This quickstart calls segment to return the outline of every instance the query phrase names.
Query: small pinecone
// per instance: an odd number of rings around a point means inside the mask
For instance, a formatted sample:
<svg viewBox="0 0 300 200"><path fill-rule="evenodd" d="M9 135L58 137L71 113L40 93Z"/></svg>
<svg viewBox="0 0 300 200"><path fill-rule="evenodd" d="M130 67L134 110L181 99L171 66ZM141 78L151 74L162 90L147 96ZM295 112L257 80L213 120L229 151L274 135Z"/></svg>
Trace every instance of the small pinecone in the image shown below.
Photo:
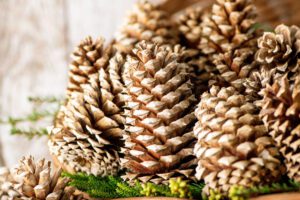
<svg viewBox="0 0 300 200"><path fill-rule="evenodd" d="M294 83L289 83L289 79L285 76L275 82L272 86L268 85L266 89L264 94L263 105L264 105L261 111L261 115L264 122L268 128L270 132L270 134L276 142L281 152L285 158L285 161L288 172L289 177L299 182L300 180L300 112L300 76L298 75Z"/></svg>
<svg viewBox="0 0 300 200"><path fill-rule="evenodd" d="M130 77L132 81L130 86L127 91L130 98L126 104L126 125L125 130L129 134L125 136L125 147L123 151L125 154L125 158L121 160L122 166L127 169L127 173L123 178L132 182L137 179L143 182L164 183L168 183L169 179L180 177L187 180L194 180L194 173L196 161L193 152L193 148L195 141L192 130L195 121L195 117L193 112L196 100L192 91L192 86L187 72L189 67L185 64L177 62L178 58L170 49L144 41L137 46L132 55L128 60L131 70Z"/></svg>
<svg viewBox="0 0 300 200"><path fill-rule="evenodd" d="M25 157L20 160L19 166L11 172L7 169L2 171L3 172L0 177L1 181L1 188L0 192L1 196L1 200L11 199L16 200L26 200L30 199L43 200L59 200L68 199L72 200L77 199L82 199L82 196L75 196L75 188L69 187L67 185L69 181L68 178L60 178L61 174L61 170L57 171L53 174L51 174L51 162L47 161L43 159L37 162L34 161L33 157Z"/></svg>
<svg viewBox="0 0 300 200"><path fill-rule="evenodd" d="M226 81L225 82L242 92L245 90L243 83L250 74L252 70L258 67L257 62L253 62L256 50L257 50L256 44L258 31L252 31L251 28L256 22L256 10L251 0L218 0L213 6L210 14L203 18L203 21L201 25L202 29L202 35L199 48L208 58L211 62L215 64L215 68L217 69L219 78L215 78Z"/></svg>
<svg viewBox="0 0 300 200"><path fill-rule="evenodd" d="M259 110L253 104L246 101L246 97L242 95L233 87L224 87L212 86L209 92L204 93L198 106L195 112L198 121L194 128L194 133L198 140L193 151L199 160L196 170L196 175L197 179L204 179L206 184L205 191L207 194L209 189L218 190L225 193L234 185L239 185L247 187L265 184L278 180L283 170L279 158L279 152L273 143L273 139L269 136L265 126L258 116Z"/></svg>
<svg viewBox="0 0 300 200"><path fill-rule="evenodd" d="M115 53L113 57L110 59L109 64L100 68L98 73L90 76L89 83L82 85L83 93L73 93L67 103L62 109L63 115L62 126L55 127L50 132L49 148L51 153L56 157L61 166L68 171L73 172L83 172L100 176L115 175L119 170L119 158L118 151L120 146L122 146L122 138L124 126L123 109L124 101L122 93L123 89L123 84L121 78L121 68L125 61L120 53Z"/></svg>
<svg viewBox="0 0 300 200"><path fill-rule="evenodd" d="M129 15L126 22L123 26L119 32L116 37L116 46L118 50L127 53L131 53L132 50L137 43L143 40L149 41L160 44L177 44L178 40L178 32L175 25L171 20L169 15L164 11L159 8L159 6L156 6L145 0L140 0L135 6L135 8Z"/></svg>
<svg viewBox="0 0 300 200"><path fill-rule="evenodd" d="M88 83L89 76L98 72L99 68L93 64L101 57L103 58L101 59L107 59L103 54L103 49L104 41L102 38L96 39L98 40L93 41L91 37L88 37L83 40L80 43L75 49L71 57L72 57L72 61L70 65L69 66L69 79L67 89L67 96L70 97L72 92L76 91L77 92L82 92L82 90L81 85L84 84Z"/></svg>
<svg viewBox="0 0 300 200"><path fill-rule="evenodd" d="M290 27L283 25L279 25L275 30L275 32L265 32L262 37L258 38L258 46L259 48L256 55L256 60L262 65L261 69L254 73L252 77L250 77L246 84L247 89L246 93L262 98L263 91L260 91L265 88L267 84L273 85L274 81L283 76L287 73L289 80L294 80L296 75L300 70L298 57L300 49L300 31L299 27L295 26Z"/></svg>

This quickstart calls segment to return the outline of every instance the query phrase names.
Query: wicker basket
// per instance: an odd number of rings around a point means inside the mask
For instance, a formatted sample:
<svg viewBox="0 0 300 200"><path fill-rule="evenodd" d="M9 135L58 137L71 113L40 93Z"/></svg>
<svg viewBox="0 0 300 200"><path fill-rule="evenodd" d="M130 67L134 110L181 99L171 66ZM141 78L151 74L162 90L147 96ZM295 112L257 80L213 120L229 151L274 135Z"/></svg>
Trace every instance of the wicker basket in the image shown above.
<svg viewBox="0 0 300 200"><path fill-rule="evenodd" d="M258 10L259 18L259 22L266 23L274 27L275 26L283 23L287 25L300 25L300 12L298 12L300 9L300 0L254 0ZM210 6L214 0L164 0L161 7L171 14L175 14L183 10L188 7L197 5L201 6L206 7Z"/></svg>

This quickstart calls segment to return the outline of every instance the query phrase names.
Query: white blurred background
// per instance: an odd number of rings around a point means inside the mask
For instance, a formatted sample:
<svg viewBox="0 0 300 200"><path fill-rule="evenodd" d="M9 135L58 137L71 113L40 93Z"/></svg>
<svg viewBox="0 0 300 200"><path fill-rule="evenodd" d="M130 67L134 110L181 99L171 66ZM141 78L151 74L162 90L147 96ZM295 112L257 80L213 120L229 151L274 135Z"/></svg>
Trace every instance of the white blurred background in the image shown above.
<svg viewBox="0 0 300 200"><path fill-rule="evenodd" d="M122 23L126 14L136 0L20 0L0 0L0 103L0 116L2 119L10 116L19 117L31 112L32 108L27 99L30 96L63 96L66 86L69 56L75 45L88 34L93 37L102 36L108 41L112 38L114 33ZM0 125L0 165L14 166L20 158L25 155L33 155L38 158L43 157L49 158L47 146L47 138L45 137L38 139L29 140L23 137L10 135L9 130L9 126Z"/></svg>

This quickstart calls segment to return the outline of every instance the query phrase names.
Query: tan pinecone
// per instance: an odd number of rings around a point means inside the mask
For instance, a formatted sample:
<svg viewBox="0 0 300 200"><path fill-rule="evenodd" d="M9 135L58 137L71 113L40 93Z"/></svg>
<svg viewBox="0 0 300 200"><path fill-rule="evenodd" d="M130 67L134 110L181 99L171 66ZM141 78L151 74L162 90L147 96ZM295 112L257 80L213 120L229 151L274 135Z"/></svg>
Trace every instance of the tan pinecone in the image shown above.
<svg viewBox="0 0 300 200"><path fill-rule="evenodd" d="M261 64L261 68L256 72L247 80L246 87L247 88L246 92L254 96L256 95L258 98L262 98L263 90L266 86L268 84L272 85L275 81L286 74L288 74L289 80L294 80L296 74L298 74L300 70L298 57L300 49L300 28L296 26L290 26L280 25L276 27L275 32L265 32L258 40L258 46L259 48L256 55L256 60Z"/></svg>
<svg viewBox="0 0 300 200"><path fill-rule="evenodd" d="M88 83L89 76L98 72L99 68L95 63L97 61L99 62L100 58L107 61L108 60L107 55L103 55L104 53L103 47L104 45L104 40L101 38L96 39L94 42L90 36L83 39L80 43L75 49L71 56L72 60L69 66L69 79L67 89L67 97L70 97L72 92L82 92L81 85Z"/></svg>
<svg viewBox="0 0 300 200"><path fill-rule="evenodd" d="M196 97L200 97L203 91L208 91L208 82L211 78L212 69L214 69L213 65L207 58L207 57L202 54L199 48L200 41L202 34L202 29L201 25L203 17L206 13L201 7L197 7L192 9L190 8L186 10L187 11L180 16L178 22L178 27L180 34L180 44L188 49L186 51L191 53L186 55L184 60L181 61L188 63L192 67L193 71L193 81L196 88L197 94L196 92Z"/></svg>
<svg viewBox="0 0 300 200"><path fill-rule="evenodd" d="M88 84L81 85L83 93L72 93L70 98L66 105L61 110L63 113L62 125L53 128L50 132L49 148L51 153L58 161L61 166L68 171L73 172L83 172L99 176L112 175L117 174L120 168L118 150L123 143L122 140L124 125L123 109L124 101L122 93L123 89L123 83L121 79L121 69L125 61L123 57L120 53L115 52L107 65L101 66L97 74L90 75Z"/></svg>
<svg viewBox="0 0 300 200"><path fill-rule="evenodd" d="M177 44L178 40L178 33L177 29L175 25L171 20L169 15L164 11L160 9L158 5L154 5L146 0L139 0L134 9L129 15L125 23L121 28L116 37L116 42L115 46L121 51L126 53L130 53L135 45L142 40L151 41L155 43L162 44Z"/></svg>
<svg viewBox="0 0 300 200"><path fill-rule="evenodd" d="M209 92L204 93L198 106L195 112L198 121L194 128L194 133L198 140L194 148L194 152L198 159L198 163L196 176L198 180L204 179L206 184L205 189L206 194L211 189L218 190L225 193L234 185L239 185L247 187L266 184L278 180L283 172L284 168L278 158L279 152L274 143L273 139L269 136L266 128L259 117L259 109L252 103L247 102L245 96L241 94L233 87L224 87L212 86Z"/></svg>
<svg viewBox="0 0 300 200"><path fill-rule="evenodd" d="M257 39L258 31L253 31L252 28L256 21L256 10L251 0L218 0L212 7L211 11L208 15L204 17L201 25L202 31L202 36L200 41L199 48L215 66L218 72L215 76L217 80L219 79L243 92L245 88L243 84L246 78L250 76L251 72L259 66L253 61L257 47L256 43Z"/></svg>
<svg viewBox="0 0 300 200"><path fill-rule="evenodd" d="M185 13L181 15L180 16L178 22L178 27L182 41L181 42L187 44L184 46L189 46L190 48L197 49L199 48L201 38L202 34L202 28L201 24L205 13L203 8L201 7L197 7L195 8L191 8L187 9Z"/></svg>
<svg viewBox="0 0 300 200"><path fill-rule="evenodd" d="M264 94L263 105L264 105L261 111L261 115L264 122L268 128L270 132L270 134L276 142L280 151L283 155L285 159L285 163L288 171L288 176L296 181L300 182L300 75L297 76L295 82L294 80L291 84L286 75L285 76L276 81L272 86L268 85L266 89Z"/></svg>
<svg viewBox="0 0 300 200"><path fill-rule="evenodd" d="M144 42L137 45L132 54L127 61L132 69L130 75L132 81L131 86L126 89L130 98L126 103L126 126L125 147L123 151L126 157L120 161L127 171L123 178L132 182L139 180L143 182L164 183L168 183L169 179L177 177L181 177L187 180L195 180L194 176L196 160L193 154L194 139L192 129L195 121L195 117L193 112L196 100L192 91L192 86L187 72L189 67L186 64L177 62L177 56L168 48L150 43Z"/></svg>
<svg viewBox="0 0 300 200"><path fill-rule="evenodd" d="M51 162L47 161L44 159L35 162L33 157L25 157L20 160L19 164L16 169L11 172L7 169L3 169L0 177L1 189L0 187L1 200L30 200L28 199L37 200L63 200L68 199L72 200L79 199L84 199L80 196L75 195L75 188L69 187L67 185L69 181L68 178L60 178L61 174L61 170L56 171L52 175L51 166Z"/></svg>

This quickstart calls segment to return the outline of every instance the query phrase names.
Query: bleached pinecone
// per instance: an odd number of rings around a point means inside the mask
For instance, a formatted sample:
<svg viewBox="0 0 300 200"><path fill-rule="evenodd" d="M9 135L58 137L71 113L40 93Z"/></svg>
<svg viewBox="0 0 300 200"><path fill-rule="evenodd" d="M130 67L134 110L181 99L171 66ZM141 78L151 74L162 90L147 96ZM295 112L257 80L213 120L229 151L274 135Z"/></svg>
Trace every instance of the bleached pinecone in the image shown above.
<svg viewBox="0 0 300 200"><path fill-rule="evenodd" d="M115 52L107 65L102 66L97 74L91 75L88 84L80 85L83 89L83 93L73 93L67 103L62 109L64 116L62 126L54 127L50 132L49 148L52 155L57 158L59 164L68 171L73 172L83 172L99 176L116 175L120 168L118 151L123 142L122 140L124 125L124 119L122 115L123 111L124 100L122 95L123 87L123 83L120 76L123 65L125 61L123 57L120 53Z"/></svg>
<svg viewBox="0 0 300 200"><path fill-rule="evenodd" d="M212 86L209 92L204 93L198 106L195 112L198 121L194 128L194 133L198 140L194 148L194 152L198 159L198 163L196 176L199 180L204 179L206 184L205 189L206 194L211 189L218 190L225 193L234 185L239 185L247 187L266 184L277 181L283 172L281 163L278 158L279 152L274 143L273 139L269 136L266 128L259 117L259 109L253 104L246 101L246 97L238 92L234 87L224 87Z"/></svg>
<svg viewBox="0 0 300 200"><path fill-rule="evenodd" d="M246 78L250 76L252 70L256 69L258 66L254 61L254 56L258 46L256 44L258 31L253 31L252 27L256 22L256 10L251 0L218 0L212 7L211 13L207 16L203 18L202 27L202 35L199 47L204 54L215 64L215 68L217 69L219 78L217 79L223 80L228 84L238 89L239 91L243 92L245 88L243 84Z"/></svg>
<svg viewBox="0 0 300 200"><path fill-rule="evenodd" d="M35 162L33 157L25 157L20 160L19 164L16 169L11 172L7 169L2 171L3 172L0 177L1 179L1 200L30 200L28 199L37 200L59 200L68 199L72 200L79 199L83 197L75 195L75 188L69 187L67 185L69 181L68 178L60 178L61 174L61 169L52 174L51 167L51 162L47 161L44 159Z"/></svg>
<svg viewBox="0 0 300 200"><path fill-rule="evenodd" d="M126 120L126 125L125 129L128 135L125 136L125 147L123 151L125 154L125 158L121 160L122 166L127 169L127 173L122 178L130 181L139 180L143 182L164 183L168 183L169 179L177 177L181 177L188 180L194 180L194 173L196 161L193 153L194 139L192 129L195 121L195 117L193 112L196 100L192 91L192 86L187 72L189 67L186 64L177 62L177 56L168 48L143 41L133 51L133 55L129 57L127 63L130 67L131 86L126 89L130 98L126 103L127 110L125 110Z"/></svg>
<svg viewBox="0 0 300 200"><path fill-rule="evenodd" d="M286 74L285 76L276 81L272 86L268 85L264 93L263 106L261 113L263 120L270 132L270 134L276 142L281 153L283 154L289 177L297 181L300 181L300 76L298 75L295 81L291 83Z"/></svg>
<svg viewBox="0 0 300 200"><path fill-rule="evenodd" d="M160 9L158 5L157 6L152 4L146 0L140 0L135 6L134 10L129 14L125 23L121 28L116 37L116 42L115 46L121 51L126 53L130 53L135 45L142 40L151 41L155 43L162 44L170 44L175 45L178 41L178 33L177 29L175 25L171 20L169 15L164 11Z"/></svg>
<svg viewBox="0 0 300 200"><path fill-rule="evenodd" d="M284 25L280 25L276 27L275 32L265 32L262 37L258 38L258 46L259 48L256 55L256 59L262 66L258 71L253 74L247 81L246 85L247 89L247 93L262 99L263 94L263 90L266 86L268 84L272 85L275 81L286 74L288 74L289 80L294 80L296 74L298 74L300 70L298 57L300 49L300 31L299 27L295 26L288 27Z"/></svg>
<svg viewBox="0 0 300 200"><path fill-rule="evenodd" d="M103 49L104 41L102 38L98 38L98 39L94 41L91 37L88 37L83 40L80 43L75 49L73 53L72 54L72 60L69 66L69 79L67 89L67 96L70 97L72 92L82 92L82 90L81 85L84 84L88 83L89 76L98 72L99 68L99 67L95 66L95 62L101 58L105 60L107 57L103 55Z"/></svg>
<svg viewBox="0 0 300 200"><path fill-rule="evenodd" d="M3 200L8 200L20 197L19 191L18 193L13 187L13 182L12 184L13 179L9 169L5 167L1 167L0 170L0 199Z"/></svg>

